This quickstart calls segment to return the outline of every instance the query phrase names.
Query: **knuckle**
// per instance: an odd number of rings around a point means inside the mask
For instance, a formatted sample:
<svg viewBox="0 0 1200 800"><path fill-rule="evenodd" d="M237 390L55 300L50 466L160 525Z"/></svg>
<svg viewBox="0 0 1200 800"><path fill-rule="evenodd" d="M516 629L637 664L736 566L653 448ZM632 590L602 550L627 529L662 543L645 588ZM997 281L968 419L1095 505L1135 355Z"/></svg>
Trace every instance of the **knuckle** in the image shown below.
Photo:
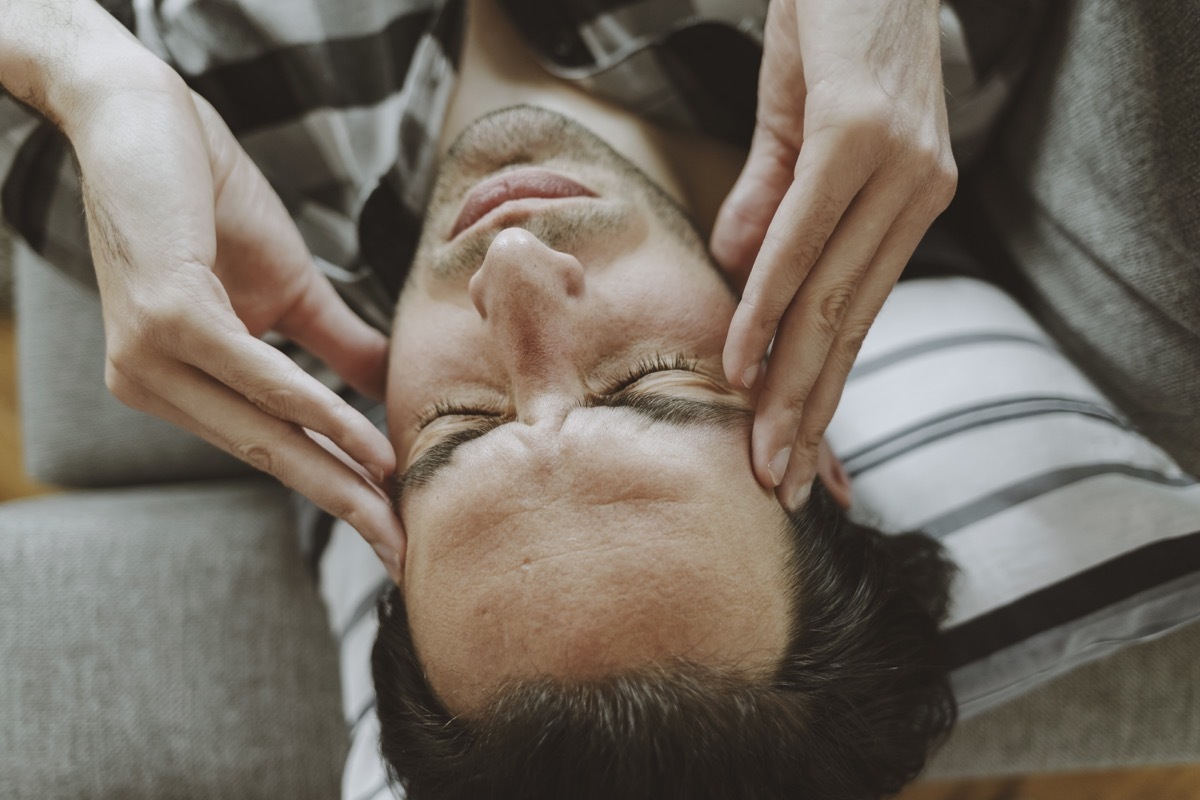
<svg viewBox="0 0 1200 800"><path fill-rule="evenodd" d="M285 483L288 483L273 447L265 442L258 440L249 439L230 442L230 448L233 454L241 460L262 471L273 475Z"/></svg>
<svg viewBox="0 0 1200 800"><path fill-rule="evenodd" d="M756 339L765 344L774 335L787 304L787 298L781 297L770 297L760 289L752 295L744 296L742 302L745 314L746 330L754 330Z"/></svg>
<svg viewBox="0 0 1200 800"><path fill-rule="evenodd" d="M856 358L870 330L870 324L860 324L847 326L842 332L842 338L839 348L839 354L844 360L844 365L849 366Z"/></svg>
<svg viewBox="0 0 1200 800"><path fill-rule="evenodd" d="M814 316L813 323L818 335L829 337L836 334L854 296L856 287L844 284L840 284L827 291L821 299L817 309L818 313Z"/></svg>
<svg viewBox="0 0 1200 800"><path fill-rule="evenodd" d="M329 419L329 432L334 438L339 440L349 438L354 432L356 428L355 423L360 414L340 399L322 405Z"/></svg>
<svg viewBox="0 0 1200 800"><path fill-rule="evenodd" d="M780 406L785 415L793 419L799 418L803 411L807 402L809 391L807 387L803 387L787 393L780 398Z"/></svg>
<svg viewBox="0 0 1200 800"><path fill-rule="evenodd" d="M772 310L763 309L760 313L755 316L755 327L757 331L759 339L765 342L770 340L776 333L782 313L782 308L776 308Z"/></svg>
<svg viewBox="0 0 1200 800"><path fill-rule="evenodd" d="M340 493L325 501L325 510L337 518L342 520L358 531L363 522L361 506L351 497Z"/></svg>
<svg viewBox="0 0 1200 800"><path fill-rule="evenodd" d="M105 384L109 391L118 401L127 406L141 411L144 404L144 392L140 390L136 382L132 380L117 367L111 360L106 360L105 369Z"/></svg>
<svg viewBox="0 0 1200 800"><path fill-rule="evenodd" d="M120 373L131 372L136 372L146 364L147 356L144 338L136 331L114 332L107 337L106 358L106 383L109 378L109 373L115 371Z"/></svg>
<svg viewBox="0 0 1200 800"><path fill-rule="evenodd" d="M883 92L874 92L856 98L854 107L846 112L844 126L863 141L877 143L891 143L897 139L897 130L893 121L895 110L892 100Z"/></svg>
<svg viewBox="0 0 1200 800"><path fill-rule="evenodd" d="M958 169L953 157L947 156L939 161L931 178L931 192L936 203L944 209L954 197L958 184Z"/></svg>
<svg viewBox="0 0 1200 800"><path fill-rule="evenodd" d="M297 393L289 386L272 385L263 387L250 386L244 395L250 402L261 410L279 418L291 419L295 417L298 405ZM236 383L239 376L233 374L230 381Z"/></svg>
<svg viewBox="0 0 1200 800"><path fill-rule="evenodd" d="M824 240L818 240L815 236L809 236L794 245L787 254L784 266L784 277L789 286L797 287L805 280L820 257L824 248Z"/></svg>
<svg viewBox="0 0 1200 800"><path fill-rule="evenodd" d="M815 454L818 449L823 438L824 432L821 427L805 426L800 430L795 447L802 451Z"/></svg>
<svg viewBox="0 0 1200 800"><path fill-rule="evenodd" d="M165 298L153 298L138 296L130 298L129 314L125 325L130 335L121 338L122 355L135 362L152 344L168 350L173 350L182 337L188 317L189 310L183 303L177 303Z"/></svg>

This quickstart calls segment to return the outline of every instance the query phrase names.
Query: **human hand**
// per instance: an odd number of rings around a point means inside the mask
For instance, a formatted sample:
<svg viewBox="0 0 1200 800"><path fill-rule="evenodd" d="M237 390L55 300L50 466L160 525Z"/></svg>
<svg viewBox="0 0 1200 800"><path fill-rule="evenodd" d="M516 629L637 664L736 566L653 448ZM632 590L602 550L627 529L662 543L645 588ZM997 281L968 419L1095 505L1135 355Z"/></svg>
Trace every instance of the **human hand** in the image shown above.
<svg viewBox="0 0 1200 800"><path fill-rule="evenodd" d="M712 252L744 293L730 326L723 359L726 376L733 385L759 386L751 458L757 478L791 508L800 504L815 473L819 445L865 335L924 232L953 196L958 174L950 149L940 56L939 4L934 0L776 0L768 7L755 132L745 167L717 217L711 241Z"/></svg>
<svg viewBox="0 0 1200 800"><path fill-rule="evenodd" d="M90 103L86 114L64 126L79 160L91 247L101 294L106 335L108 387L122 402L181 426L287 484L357 529L373 547L398 581L405 535L380 486L395 469L395 454L386 437L362 415L258 336L271 329L293 340L329 365L351 385L378 400L383 394L387 339L356 316L319 271L282 203L211 106L162 65L163 72Z"/></svg>

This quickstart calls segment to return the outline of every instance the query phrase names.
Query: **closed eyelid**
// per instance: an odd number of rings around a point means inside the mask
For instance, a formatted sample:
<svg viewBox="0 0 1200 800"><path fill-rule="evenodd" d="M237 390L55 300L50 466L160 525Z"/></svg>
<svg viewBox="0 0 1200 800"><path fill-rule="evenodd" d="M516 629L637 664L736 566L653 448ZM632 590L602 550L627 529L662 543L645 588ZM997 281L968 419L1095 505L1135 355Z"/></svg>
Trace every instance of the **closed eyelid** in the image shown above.
<svg viewBox="0 0 1200 800"><path fill-rule="evenodd" d="M435 443L404 471L400 478L394 482L392 493L392 506L398 513L403 495L409 490L427 485L438 472L449 463L457 448L469 442L482 437L505 422L501 417L480 417L468 425L446 436Z"/></svg>
<svg viewBox="0 0 1200 800"><path fill-rule="evenodd" d="M697 425L729 430L748 428L753 418L753 409L742 404L640 390L636 385L613 392L589 396L580 406L588 408L626 408L652 421L678 426ZM432 446L415 461L395 483L391 498L394 510L399 515L403 499L408 491L428 485L436 475L450 463L457 448L483 436L511 420L498 417L480 417L467 427L456 431Z"/></svg>

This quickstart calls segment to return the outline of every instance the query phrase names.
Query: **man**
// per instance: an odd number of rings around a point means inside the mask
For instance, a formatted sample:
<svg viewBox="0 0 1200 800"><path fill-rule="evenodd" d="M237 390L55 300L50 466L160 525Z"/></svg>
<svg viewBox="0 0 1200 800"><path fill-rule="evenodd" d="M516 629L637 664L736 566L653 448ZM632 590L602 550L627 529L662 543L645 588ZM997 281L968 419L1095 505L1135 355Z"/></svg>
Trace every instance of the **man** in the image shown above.
<svg viewBox="0 0 1200 800"><path fill-rule="evenodd" d="M404 469L395 499L409 537L402 581L383 601L374 665L383 753L411 798L492 797L872 797L896 791L919 771L925 753L953 721L953 704L937 664L936 627L945 606L949 570L933 541L915 534L891 538L848 522L824 486L791 516L755 479L748 458L752 396L724 379L719 356L736 300L679 207L639 170L569 118L533 106L500 110L471 124L446 156L393 328L388 409L390 435ZM846 482L826 459L822 479L848 503Z"/></svg>
<svg viewBox="0 0 1200 800"><path fill-rule="evenodd" d="M449 160L398 315L390 376L391 448L249 334L272 327L338 364L351 382L371 389L379 341L342 316L326 284L295 268L307 255L280 204L205 100L185 94L142 59L82 37L68 73L128 81L118 93L94 81L51 81L17 35L4 85L57 121L70 138L81 165L92 247L110 322L110 384L125 400L199 432L300 488L363 530L401 583L380 652L380 688L398 687L399 720L386 721L385 744L414 795L506 793L533 777L527 794L790 796L801 790L858 795L893 791L920 768L926 749L953 717L933 646L937 620L944 608L946 567L920 537L888 539L844 521L822 487L806 502L812 477L788 462L798 419L751 451L746 419L756 398L792 406L822 374L825 351L838 357L821 395L829 412L857 341L914 241L911 230L945 203L945 180L908 216L910 186L886 193L882 212L870 191L851 203L885 159L856 158L832 216L810 227L801 195L798 219L782 218L786 234L754 291L784 298L767 316L743 315L759 332L723 365L720 352L737 303L676 208L633 169L571 123L527 111L495 116L471 129ZM345 228L310 210L316 198L357 209L363 258L396 271L414 222L402 212L422 207L434 161L418 139L401 139L398 161L364 202L361 181L349 193L278 165L271 176L282 192L295 176L308 243L335 263ZM735 171L716 169L716 151L650 132L612 110L574 91L571 116L586 118L708 228ZM447 141L523 81L532 62L518 47L488 51L477 24L453 96L417 47L406 111L425 108ZM796 308L818 306L823 346L787 392L752 373L777 322L793 348L813 315L787 312L801 276L769 281L795 248L807 249L819 290ZM154 44L192 62L227 121L273 111L230 102L237 86L217 81L221 59L165 24ZM408 547L359 476L300 434L299 425L323 433L378 482L397 459ZM813 266L826 239L856 281L884 253L854 330L842 333L850 298L835 269ZM407 743L415 708L428 713L415 727L451 735L478 763L467 771L438 738L416 759ZM512 744L549 719L573 729L531 761L514 762ZM431 39L453 54L459 5L450 3L427 20ZM199 220L195 228L148 236L145 219ZM869 237L829 233L843 210L871 229ZM104 27L89 4L69 3L79 25ZM772 175L768 219L792 191ZM170 322L166 336L134 335L145 319ZM942 100L924 81L904 80L924 99ZM502 170L528 161L552 170L541 173ZM538 104L569 103L562 85ZM766 69L763 76L787 85L793 72ZM471 75L472 53L495 61ZM578 739L584 718L600 739ZM937 48L915 47L925 66ZM928 3L917 28L930 35ZM711 726L691 726L711 708ZM646 713L622 715L630 702Z"/></svg>

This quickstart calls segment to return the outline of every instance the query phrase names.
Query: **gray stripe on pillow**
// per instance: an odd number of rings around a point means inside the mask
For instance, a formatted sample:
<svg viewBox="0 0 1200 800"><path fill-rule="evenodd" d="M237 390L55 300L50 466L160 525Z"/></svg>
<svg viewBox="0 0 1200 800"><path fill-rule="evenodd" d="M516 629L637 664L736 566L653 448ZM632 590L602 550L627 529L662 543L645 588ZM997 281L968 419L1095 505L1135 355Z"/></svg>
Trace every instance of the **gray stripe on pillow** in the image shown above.
<svg viewBox="0 0 1200 800"><path fill-rule="evenodd" d="M1069 413L1093 417L1122 428L1128 428L1127 422L1115 410L1086 399L1049 396L1024 396L1011 398L963 407L923 420L865 445L842 458L843 465L851 477L856 477L871 469L923 446L965 431L1012 420L1051 414Z"/></svg>
<svg viewBox="0 0 1200 800"><path fill-rule="evenodd" d="M920 525L922 531L937 538L942 538L962 528L1017 505L1086 479L1101 475L1119 474L1135 479L1168 486L1183 487L1195 485L1196 481L1188 475L1170 475L1124 463L1115 462L1078 465L1034 476L1026 480L1007 486Z"/></svg>
<svg viewBox="0 0 1200 800"><path fill-rule="evenodd" d="M955 668L951 674L951 682L958 700L961 720L973 716L1075 667L1110 654L1131 642L1166 633L1196 620L1195 609L1200 606L1200 573L1192 573L1158 585L1115 603L1096 608L1089 613L1031 636L1021 638L1008 647ZM1038 669L1021 668L1017 665L1039 665Z"/></svg>
<svg viewBox="0 0 1200 800"><path fill-rule="evenodd" d="M1034 346L1049 350L1056 350L1050 342L1035 337L1003 332L982 332L970 334L960 334L932 339L899 348L870 359L856 363L849 374L848 381L852 381L889 367L928 353L982 344L1011 343Z"/></svg>

